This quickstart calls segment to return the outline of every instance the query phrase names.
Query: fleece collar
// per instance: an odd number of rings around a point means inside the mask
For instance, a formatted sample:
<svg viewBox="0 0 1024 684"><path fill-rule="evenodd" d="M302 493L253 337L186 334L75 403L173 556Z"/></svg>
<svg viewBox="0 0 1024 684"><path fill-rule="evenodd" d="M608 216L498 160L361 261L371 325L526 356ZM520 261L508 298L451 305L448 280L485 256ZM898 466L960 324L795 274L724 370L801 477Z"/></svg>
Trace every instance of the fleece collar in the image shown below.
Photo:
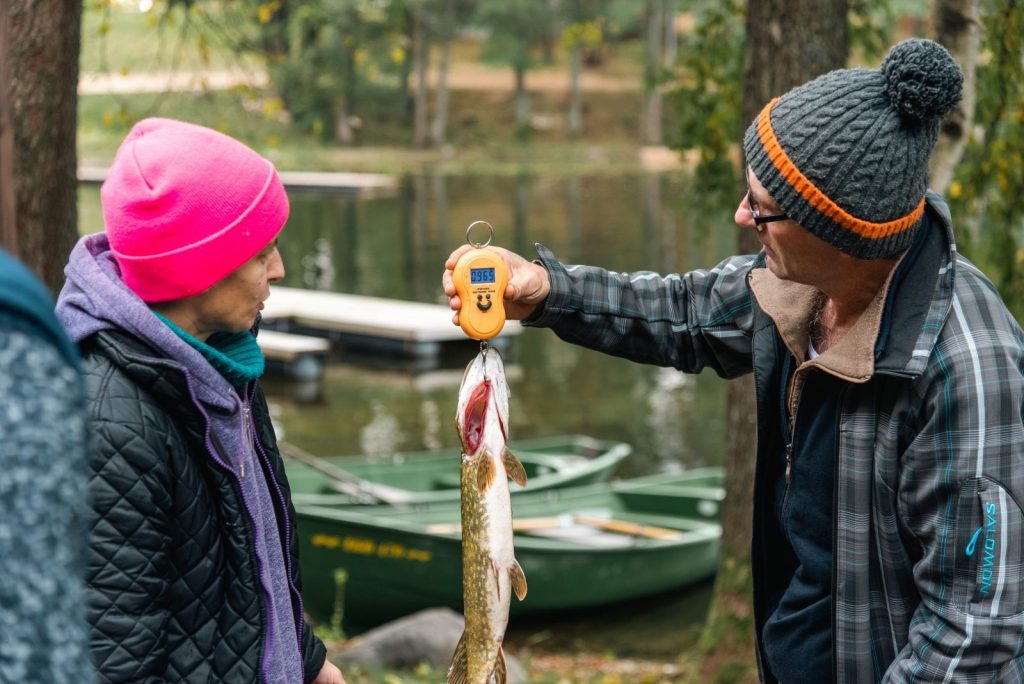
<svg viewBox="0 0 1024 684"><path fill-rule="evenodd" d="M780 279L766 268L752 271L750 283L753 293L763 311L772 318L784 343L796 359L805 359L810 335L810 327L815 311L818 290L813 287ZM885 301L894 275L890 273L884 284L858 320L843 338L813 360L806 360L800 367L815 366L841 379L856 383L863 383L870 379L875 370L875 350L880 330Z"/></svg>

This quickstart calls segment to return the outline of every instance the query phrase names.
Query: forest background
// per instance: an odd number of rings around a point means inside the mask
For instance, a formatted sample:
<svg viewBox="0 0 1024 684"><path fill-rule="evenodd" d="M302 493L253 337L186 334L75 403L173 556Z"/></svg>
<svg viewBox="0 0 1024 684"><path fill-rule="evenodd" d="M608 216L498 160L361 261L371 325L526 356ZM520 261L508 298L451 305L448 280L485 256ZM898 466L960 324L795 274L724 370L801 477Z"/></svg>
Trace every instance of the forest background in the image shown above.
<svg viewBox="0 0 1024 684"><path fill-rule="evenodd" d="M214 126L246 141L287 169L404 173L428 167L446 172L510 172L541 167L550 172L619 170L653 164L682 164L712 203L741 193L737 144L746 123L767 99L825 70L845 65L876 65L893 41L908 34L935 38L951 49L968 74L966 98L944 127L932 184L949 197L957 223L959 248L990 274L1020 319L1024 305L1024 216L1017 201L1024 189L1023 10L1021 0L765 0L749 4L733 0L318 0L303 2L247 0L168 0L141 12L109 1L0 0L0 239L57 289L77 230L76 195L78 165L105 165L134 120L149 115L175 116ZM753 681L749 612L749 442L752 392L738 380L729 397L729 494L722 568L699 652L681 654L670 681ZM660 681L665 675L624 674L599 658L595 662L571 661L545 681ZM128 93L119 85L134 80L141 84Z"/></svg>

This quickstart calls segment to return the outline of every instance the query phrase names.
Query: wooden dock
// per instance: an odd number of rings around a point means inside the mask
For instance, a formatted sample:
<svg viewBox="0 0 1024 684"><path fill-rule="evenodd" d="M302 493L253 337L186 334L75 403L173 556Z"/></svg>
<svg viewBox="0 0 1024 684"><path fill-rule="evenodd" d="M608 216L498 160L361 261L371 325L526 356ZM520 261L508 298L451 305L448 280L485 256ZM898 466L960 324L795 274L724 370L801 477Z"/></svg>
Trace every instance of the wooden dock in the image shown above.
<svg viewBox="0 0 1024 684"><path fill-rule="evenodd" d="M330 350L330 342L323 338L285 333L267 329L261 329L256 339L268 363L268 370L279 371L297 380L317 380L323 376L325 364Z"/></svg>
<svg viewBox="0 0 1024 684"><path fill-rule="evenodd" d="M476 344L451 322L452 311L445 305L273 286L263 312L263 329L328 339L336 350L378 355L390 355L430 362L438 360L445 346L451 344ZM491 342L499 348L505 345L508 338L523 331L518 321L507 321L500 335Z"/></svg>
<svg viewBox="0 0 1024 684"><path fill-rule="evenodd" d="M386 196L394 193L398 187L398 182L395 176L385 174L337 172L278 171L282 181L288 190L327 192L332 192L357 195L361 197L369 197ZM98 184L104 181L108 168L103 167L82 165L78 170L78 182Z"/></svg>

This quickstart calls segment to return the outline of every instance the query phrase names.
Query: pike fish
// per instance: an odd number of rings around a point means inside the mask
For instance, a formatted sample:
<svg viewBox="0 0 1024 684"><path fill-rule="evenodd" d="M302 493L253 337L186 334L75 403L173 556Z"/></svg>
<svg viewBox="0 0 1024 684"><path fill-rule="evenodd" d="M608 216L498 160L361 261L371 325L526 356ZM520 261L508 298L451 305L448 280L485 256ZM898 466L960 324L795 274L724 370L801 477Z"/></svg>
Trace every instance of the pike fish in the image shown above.
<svg viewBox="0 0 1024 684"><path fill-rule="evenodd" d="M502 643L507 624L512 592L522 601L527 591L527 583L522 569L514 557L512 519L508 479L525 486L526 474L522 464L507 447L509 390L501 357L495 349L485 347L466 368L459 393L456 425L462 444L461 470L460 474L463 565L463 585L465 628L455 651L447 676L447 684L506 684L507 673Z"/></svg>

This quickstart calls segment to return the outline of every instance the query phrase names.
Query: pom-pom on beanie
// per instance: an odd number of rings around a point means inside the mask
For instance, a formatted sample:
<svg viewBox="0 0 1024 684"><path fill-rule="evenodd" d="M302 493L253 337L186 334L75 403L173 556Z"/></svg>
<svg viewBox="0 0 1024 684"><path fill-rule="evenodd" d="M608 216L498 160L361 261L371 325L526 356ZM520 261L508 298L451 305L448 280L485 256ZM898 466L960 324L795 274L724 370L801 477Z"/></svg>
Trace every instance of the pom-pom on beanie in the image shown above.
<svg viewBox="0 0 1024 684"><path fill-rule="evenodd" d="M282 183L272 163L233 138L208 128L170 119L150 118L137 122L123 142L101 188L101 201L108 240L126 285L147 303L181 299L207 290L257 254L279 233L289 215L289 203Z"/></svg>
<svg viewBox="0 0 1024 684"><path fill-rule="evenodd" d="M747 164L782 210L805 229L851 256L866 259L894 257L910 246L922 219L929 172L928 161L938 135L939 122L960 100L964 75L949 53L935 41L910 38L893 46L879 69L854 68L831 71L769 102L746 131L743 143Z"/></svg>

